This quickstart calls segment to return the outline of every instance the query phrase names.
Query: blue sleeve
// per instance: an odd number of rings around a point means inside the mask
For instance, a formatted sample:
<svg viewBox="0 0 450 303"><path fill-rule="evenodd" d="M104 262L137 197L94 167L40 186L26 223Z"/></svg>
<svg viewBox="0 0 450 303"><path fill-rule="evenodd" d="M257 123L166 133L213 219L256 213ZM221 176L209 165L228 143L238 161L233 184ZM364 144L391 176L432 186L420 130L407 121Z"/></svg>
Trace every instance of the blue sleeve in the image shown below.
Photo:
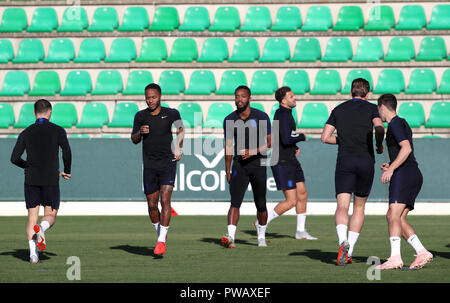
<svg viewBox="0 0 450 303"><path fill-rule="evenodd" d="M380 118L379 111L378 112L378 108L375 104L372 108L373 108L372 117L372 119L376 118Z"/></svg>
<svg viewBox="0 0 450 303"><path fill-rule="evenodd" d="M407 134L406 134L404 126L401 122L400 124L401 120L396 119L398 120L395 121L389 125L390 129L393 134L395 138L398 143L404 140L408 140Z"/></svg>
<svg viewBox="0 0 450 303"><path fill-rule="evenodd" d="M288 115L279 113L278 117L280 132L280 140L283 145L291 145L296 144L296 143L301 141L305 141L306 138L305 138L304 134L292 134L292 131L289 125L289 119L292 119L292 115L290 118Z"/></svg>
<svg viewBox="0 0 450 303"><path fill-rule="evenodd" d="M133 128L132 130L132 134L137 134L135 133L139 132L141 125L140 117L138 116L140 116L139 112L137 112L134 118Z"/></svg>
<svg viewBox="0 0 450 303"><path fill-rule="evenodd" d="M25 168L27 167L27 163L26 161L22 159L22 155L25 150L25 144L23 131L19 136L13 149L13 151L11 157L11 162L17 166L21 168Z"/></svg>
<svg viewBox="0 0 450 303"><path fill-rule="evenodd" d="M326 124L332 125L332 126L336 127L336 123L335 110L333 109L328 120L327 120Z"/></svg>
<svg viewBox="0 0 450 303"><path fill-rule="evenodd" d="M178 110L174 109L172 109L172 122L177 130L180 128L184 128L184 126L183 122L181 118L181 116Z"/></svg>

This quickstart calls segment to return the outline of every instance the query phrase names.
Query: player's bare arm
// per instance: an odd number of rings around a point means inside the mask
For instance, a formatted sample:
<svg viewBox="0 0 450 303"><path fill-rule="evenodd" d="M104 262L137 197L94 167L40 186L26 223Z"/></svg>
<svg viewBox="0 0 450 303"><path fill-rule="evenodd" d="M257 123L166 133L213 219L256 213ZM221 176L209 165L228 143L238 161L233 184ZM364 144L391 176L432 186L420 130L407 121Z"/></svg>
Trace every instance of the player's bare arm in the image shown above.
<svg viewBox="0 0 450 303"><path fill-rule="evenodd" d="M385 132L383 123L382 122L381 118L374 118L372 121L372 122L374 126L375 130L376 150L378 154L382 154L384 150L383 145L383 141Z"/></svg>
<svg viewBox="0 0 450 303"><path fill-rule="evenodd" d="M395 160L389 165L384 169L383 168L383 173L381 178L381 182L384 184L389 183L395 170L399 167L405 162L412 150L411 146L408 140L404 140L400 142L399 141L400 148L401 147L399 152Z"/></svg>
<svg viewBox="0 0 450 303"><path fill-rule="evenodd" d="M333 126L329 124L325 124L321 137L321 139L322 143L331 144L337 144L337 137L334 135L333 134L336 128Z"/></svg>

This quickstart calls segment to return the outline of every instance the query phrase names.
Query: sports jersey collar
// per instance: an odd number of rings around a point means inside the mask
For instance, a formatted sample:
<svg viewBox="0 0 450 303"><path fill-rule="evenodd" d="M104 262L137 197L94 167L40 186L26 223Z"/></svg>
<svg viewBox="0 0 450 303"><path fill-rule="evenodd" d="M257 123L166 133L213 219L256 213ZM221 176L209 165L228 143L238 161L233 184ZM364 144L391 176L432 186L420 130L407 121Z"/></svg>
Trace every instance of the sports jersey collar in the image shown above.
<svg viewBox="0 0 450 303"><path fill-rule="evenodd" d="M35 123L37 124L41 124L49 122L49 120L45 118L37 118Z"/></svg>
<svg viewBox="0 0 450 303"><path fill-rule="evenodd" d="M292 108L287 108L281 105L278 107L283 110L285 110L289 112L292 112Z"/></svg>
<svg viewBox="0 0 450 303"><path fill-rule="evenodd" d="M360 98L354 98L351 100L356 101L364 101L362 102L366 101L368 101Z"/></svg>
<svg viewBox="0 0 450 303"><path fill-rule="evenodd" d="M389 123L389 125L395 121L398 120L398 115L394 116L396 117L393 117Z"/></svg>

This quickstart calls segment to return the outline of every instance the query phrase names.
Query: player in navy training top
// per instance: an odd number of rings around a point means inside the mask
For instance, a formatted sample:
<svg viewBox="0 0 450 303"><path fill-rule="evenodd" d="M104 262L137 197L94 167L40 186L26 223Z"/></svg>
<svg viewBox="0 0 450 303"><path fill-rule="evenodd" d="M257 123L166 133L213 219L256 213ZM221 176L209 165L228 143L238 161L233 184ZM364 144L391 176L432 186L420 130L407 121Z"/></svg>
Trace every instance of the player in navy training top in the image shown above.
<svg viewBox="0 0 450 303"><path fill-rule="evenodd" d="M161 89L157 84L151 83L145 89L145 95L147 108L136 113L131 138L132 142L136 144L142 141L143 165L144 163L143 176L143 185L148 204L149 215L158 235L157 244L153 252L157 255L163 255L166 249L166 238L171 216L171 197L174 185L176 174L176 166L182 155L182 144L184 137L184 127L179 112L175 109L165 107L161 107ZM177 133L176 142L174 145L172 134L172 125L174 125ZM161 196L161 213L159 213L158 206L159 196Z"/></svg>
<svg viewBox="0 0 450 303"><path fill-rule="evenodd" d="M335 217L336 228L339 244L339 248L337 264L341 266L352 262L352 252L364 222L364 213L365 205L373 184L375 160L373 146L373 131L375 127L375 134L377 153L383 153L384 126L379 116L377 106L367 101L370 90L370 83L361 77L352 81L351 93L352 99L342 103L334 108L324 128L321 139L323 143L338 144L338 153L335 174L335 186L337 202ZM354 194L353 213L348 228L349 218L348 212L352 194ZM332 134L337 130L337 137ZM347 228L349 230L347 238Z"/></svg>
<svg viewBox="0 0 450 303"><path fill-rule="evenodd" d="M24 187L26 207L28 211L27 233L30 251L30 263L39 263L39 258L36 246L41 250L44 250L46 246L46 240L44 232L54 225L60 203L59 176L68 181L71 177L71 151L65 130L61 127L53 123L49 122L52 112L52 107L50 102L44 99L40 99L34 103L34 113L36 117L36 122L21 132L14 147L11 157L11 162L25 170L25 178ZM59 173L59 148L62 149L64 167L63 172ZM37 224L40 205L44 206L44 216L41 220L40 224ZM28 158L24 161L21 157L25 150Z"/></svg>
<svg viewBox="0 0 450 303"><path fill-rule="evenodd" d="M257 226L258 246L262 247L266 246L265 235L267 220L266 197L266 185L267 175L266 168L267 164L266 151L270 148L271 140L271 128L269 118L265 112L250 107L251 95L250 89L246 86L239 86L235 91L235 103L237 109L225 118L223 123L225 144L225 170L230 189L231 201L231 205L228 214L228 235L222 238L222 244L227 247L231 248L235 248L235 234L240 213L239 210L249 183L251 184L254 200L257 210L257 216L258 222ZM231 166L232 159L234 164Z"/></svg>
<svg viewBox="0 0 450 303"><path fill-rule="evenodd" d="M268 214L268 224L274 219L296 206L297 222L297 227L295 237L297 239L317 240L317 238L311 236L305 229L307 201L308 194L306 190L304 173L300 164L297 158L300 154L300 150L296 143L307 140L305 134L297 132L297 128L292 113L296 106L296 99L292 90L288 87L281 87L275 93L275 98L280 104L279 109L275 112L273 126L273 130L278 129L279 140L277 145L274 139L272 143L272 155L279 155L271 167L278 190L282 190L285 197L285 200L277 204Z"/></svg>
<svg viewBox="0 0 450 303"><path fill-rule="evenodd" d="M394 95L390 94L384 94L378 98L378 106L379 112L383 121L388 122L388 128L386 136L386 143L389 153L390 163L384 163L381 167L383 173L381 179L382 184L390 183L389 188L389 209L387 213L388 229L390 238L391 250L391 256L386 262L378 266L379 269L387 269L402 268L403 264L401 257L400 245L402 236L415 249L417 256L415 260L410 267L412 269L422 268L424 265L432 260L433 256L428 250L426 250L415 233L414 229L406 220L409 211L413 210L416 197L420 191L423 182L423 178L414 155L414 150L412 138L412 131L405 119L398 117L396 111L397 105L397 101Z"/></svg>

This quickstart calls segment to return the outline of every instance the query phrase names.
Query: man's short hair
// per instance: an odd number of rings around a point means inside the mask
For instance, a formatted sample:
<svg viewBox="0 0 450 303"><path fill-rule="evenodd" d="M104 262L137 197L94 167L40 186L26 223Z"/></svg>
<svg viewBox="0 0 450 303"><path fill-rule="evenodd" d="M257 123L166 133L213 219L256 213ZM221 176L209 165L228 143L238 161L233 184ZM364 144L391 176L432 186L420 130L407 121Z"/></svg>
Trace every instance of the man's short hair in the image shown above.
<svg viewBox="0 0 450 303"><path fill-rule="evenodd" d="M353 98L356 97L364 97L369 93L370 89L370 85L368 81L362 78L358 78L354 80L353 80L351 88L351 94Z"/></svg>
<svg viewBox="0 0 450 303"><path fill-rule="evenodd" d="M52 105L51 104L48 100L44 99L40 99L36 101L34 105L34 110L35 114L41 114L46 113L52 109Z"/></svg>
<svg viewBox="0 0 450 303"><path fill-rule="evenodd" d="M153 89L158 91L160 95L161 93L161 89L159 85L155 83L151 83L146 86L144 91L147 91L149 89Z"/></svg>
<svg viewBox="0 0 450 303"><path fill-rule="evenodd" d="M236 95L237 91L242 89L247 91L247 92L250 98L251 94L251 92L250 88L244 85L241 85L239 86L235 89L235 93Z"/></svg>
<svg viewBox="0 0 450 303"><path fill-rule="evenodd" d="M286 86L283 86L276 90L275 94L275 98L278 102L282 103L281 102L285 97L288 92L292 91L290 87Z"/></svg>
<svg viewBox="0 0 450 303"><path fill-rule="evenodd" d="M388 109L392 111L396 111L397 107L397 101L396 97L392 94L382 94L378 99L378 106L385 105Z"/></svg>

